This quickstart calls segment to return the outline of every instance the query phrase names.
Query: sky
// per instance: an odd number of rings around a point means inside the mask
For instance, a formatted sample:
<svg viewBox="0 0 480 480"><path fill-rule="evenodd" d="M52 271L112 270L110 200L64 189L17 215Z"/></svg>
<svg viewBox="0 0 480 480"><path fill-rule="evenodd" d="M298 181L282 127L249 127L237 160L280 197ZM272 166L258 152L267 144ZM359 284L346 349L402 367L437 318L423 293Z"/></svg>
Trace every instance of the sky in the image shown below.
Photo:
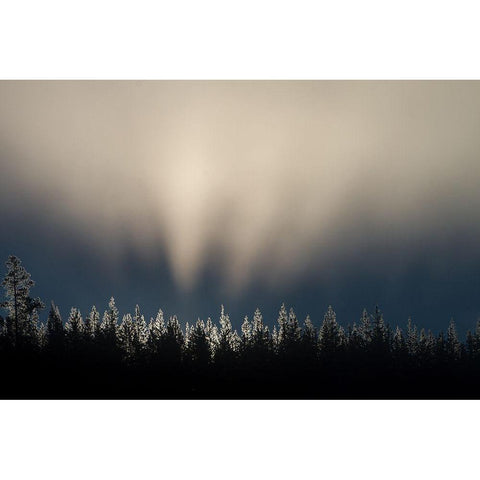
<svg viewBox="0 0 480 480"><path fill-rule="evenodd" d="M259 306L271 326L283 301L303 319L308 313L317 327L330 303L343 326L358 320L364 307L371 311L378 303L389 323L404 325L409 315L415 323L435 331L444 330L453 316L461 333L474 326L480 315L480 134L480 81L0 81L0 261L12 253L20 257L37 284L32 293L59 305L65 319L71 306L78 306L85 315L93 303L102 311L113 294L122 313L132 311L137 302L149 318L160 306L168 315L177 314L182 322L218 316L223 303L236 327Z"/></svg>

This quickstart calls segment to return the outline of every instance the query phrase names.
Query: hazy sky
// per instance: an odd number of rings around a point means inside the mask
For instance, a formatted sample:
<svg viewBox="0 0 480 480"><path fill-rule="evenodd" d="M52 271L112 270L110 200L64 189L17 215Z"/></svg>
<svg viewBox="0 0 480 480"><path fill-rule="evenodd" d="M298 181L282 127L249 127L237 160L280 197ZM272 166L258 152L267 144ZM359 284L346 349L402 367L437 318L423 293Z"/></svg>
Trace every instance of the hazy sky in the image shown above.
<svg viewBox="0 0 480 480"><path fill-rule="evenodd" d="M95 302L101 309L112 294L129 310L139 301L150 314L160 305L185 317L215 315L222 301L237 319L261 306L271 317L283 300L303 314L310 312L318 324L327 305L333 303L343 324L357 320L363 308L379 303L392 322L404 322L409 314L424 326L443 329L453 315L461 326L472 326L480 312L480 188L480 82L440 81L233 81L4 81L0 83L0 213L3 219L0 234L0 253L4 259L10 252L20 256L38 283L37 294L57 300L65 312L74 304L85 308Z"/></svg>

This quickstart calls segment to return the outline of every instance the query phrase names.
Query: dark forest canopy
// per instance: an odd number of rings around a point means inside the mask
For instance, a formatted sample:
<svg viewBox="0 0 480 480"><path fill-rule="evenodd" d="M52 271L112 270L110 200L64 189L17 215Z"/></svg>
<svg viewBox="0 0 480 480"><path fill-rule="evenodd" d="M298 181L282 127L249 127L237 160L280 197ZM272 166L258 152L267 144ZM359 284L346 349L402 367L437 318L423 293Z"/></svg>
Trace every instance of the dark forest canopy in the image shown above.
<svg viewBox="0 0 480 480"><path fill-rule="evenodd" d="M39 321L39 311L46 308L42 300L29 296L34 282L17 257L11 255L6 263L7 271L2 284L5 290L5 301L1 304L7 315L0 318L0 356L10 367L4 382L3 397L96 398L206 398L397 398L476 397L476 386L469 379L480 370L480 320L473 333L468 332L464 343L459 339L452 319L447 331L436 334L419 328L409 320L405 331L388 325L378 307L371 314L364 310L358 320L344 329L337 321L334 308L328 307L320 327L316 328L309 317L301 323L292 309L281 306L275 326L270 330L258 308L251 318L245 317L239 333L233 328L229 316L222 305L218 323L209 318L182 327L176 315L166 319L161 309L148 322L137 305L134 312L121 316L112 297L102 316L94 305L86 316L73 306L65 322L55 302L51 303L46 322Z"/></svg>

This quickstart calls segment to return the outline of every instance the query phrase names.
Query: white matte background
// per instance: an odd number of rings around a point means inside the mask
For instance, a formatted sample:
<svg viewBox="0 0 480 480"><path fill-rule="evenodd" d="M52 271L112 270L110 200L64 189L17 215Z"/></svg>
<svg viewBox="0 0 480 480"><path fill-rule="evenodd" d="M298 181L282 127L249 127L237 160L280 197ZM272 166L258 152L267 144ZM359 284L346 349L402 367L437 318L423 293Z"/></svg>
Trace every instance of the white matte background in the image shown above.
<svg viewBox="0 0 480 480"><path fill-rule="evenodd" d="M478 12L474 1L299 1L134 1L14 1L0 3L0 77L14 79L99 79L122 78L157 79L318 79L480 79ZM476 471L479 423L478 402L426 401L288 401L160 401L150 402L100 401L1 401L2 419L0 426L0 472L3 479L107 479L160 478L255 479L354 478L358 479L467 478Z"/></svg>

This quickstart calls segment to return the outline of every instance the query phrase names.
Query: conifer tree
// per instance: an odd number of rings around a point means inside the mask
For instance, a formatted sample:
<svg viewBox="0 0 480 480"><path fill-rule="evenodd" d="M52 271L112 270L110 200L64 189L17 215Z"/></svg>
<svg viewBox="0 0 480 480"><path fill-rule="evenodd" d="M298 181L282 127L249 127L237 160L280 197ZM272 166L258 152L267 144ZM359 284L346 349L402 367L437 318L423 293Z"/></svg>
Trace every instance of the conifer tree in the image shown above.
<svg viewBox="0 0 480 480"><path fill-rule="evenodd" d="M219 341L219 334L217 326L213 324L213 323L210 317L208 317L206 322L205 329L207 341L209 345L211 358L213 358L218 347Z"/></svg>
<svg viewBox="0 0 480 480"><path fill-rule="evenodd" d="M42 323L39 324L38 329L38 344L41 350L46 349L48 340L47 329L46 324L42 322Z"/></svg>
<svg viewBox="0 0 480 480"><path fill-rule="evenodd" d="M136 351L136 333L133 319L131 314L129 312L123 316L122 321L117 330L118 342L124 353L127 360L130 361L134 359Z"/></svg>
<svg viewBox="0 0 480 480"><path fill-rule="evenodd" d="M470 345L469 347L471 351L471 354L472 358L476 359L480 358L480 319L478 319L476 323L475 329L473 333L472 332L472 337L470 341Z"/></svg>
<svg viewBox="0 0 480 480"><path fill-rule="evenodd" d="M148 332L147 347L150 354L154 355L158 354L158 351L161 346L163 338L166 336L166 328L163 311L160 308L155 318L156 319L151 318L148 328Z"/></svg>
<svg viewBox="0 0 480 480"><path fill-rule="evenodd" d="M317 346L317 333L309 315L307 315L304 322L302 333L303 344L307 349L311 349L316 350Z"/></svg>
<svg viewBox="0 0 480 480"><path fill-rule="evenodd" d="M108 305L108 309L104 313L102 321L100 325L100 329L102 340L106 347L110 352L105 353L112 353L111 351L115 349L117 344L117 332L119 316L119 313L117 308L113 297L111 297Z"/></svg>
<svg viewBox="0 0 480 480"><path fill-rule="evenodd" d="M437 363L444 363L446 359L446 344L444 332L443 331L438 334L435 344L435 358Z"/></svg>
<svg viewBox="0 0 480 480"><path fill-rule="evenodd" d="M143 345L146 341L147 337L147 328L144 316L141 314L139 305L137 304L135 308L135 311L133 319L137 334L139 342Z"/></svg>
<svg viewBox="0 0 480 480"><path fill-rule="evenodd" d="M347 337L344 329L340 324L339 327L339 349L344 352L347 346Z"/></svg>
<svg viewBox="0 0 480 480"><path fill-rule="evenodd" d="M348 329L347 339L348 345L348 350L351 356L356 357L363 352L364 347L365 343L364 336L362 333L361 327L360 329L354 321L353 326L349 326Z"/></svg>
<svg viewBox="0 0 480 480"><path fill-rule="evenodd" d="M301 344L301 350L303 354L304 361L308 364L316 360L317 356L318 346L317 332L308 314L304 322L302 331Z"/></svg>
<svg viewBox="0 0 480 480"><path fill-rule="evenodd" d="M203 320L197 319L197 323L190 328L190 337L187 349L188 355L195 368L202 369L206 368L209 365L211 358L210 346L206 334L205 323Z"/></svg>
<svg viewBox="0 0 480 480"><path fill-rule="evenodd" d="M133 322L135 331L134 342L134 354L137 358L141 357L146 346L148 334L148 330L144 316L141 314L139 305L137 304L135 308L135 312L133 318Z"/></svg>
<svg viewBox="0 0 480 480"><path fill-rule="evenodd" d="M251 341L252 355L255 357L253 362L261 363L265 363L270 350L270 335L268 327L263 321L263 316L259 308L256 309L253 316L252 325Z"/></svg>
<svg viewBox="0 0 480 480"><path fill-rule="evenodd" d="M252 326L249 321L248 316L245 316L241 328L242 333L241 340L240 350L243 355L248 355L252 345Z"/></svg>
<svg viewBox="0 0 480 480"><path fill-rule="evenodd" d="M34 308L32 312L27 315L27 320L24 327L24 333L23 331L25 345L32 349L38 348L40 344L38 335L39 335L38 328L39 330L39 316L36 308Z"/></svg>
<svg viewBox="0 0 480 480"><path fill-rule="evenodd" d="M6 262L7 272L2 283L5 290L6 300L0 306L8 311L8 320L13 324L7 329L13 333L13 341L15 346L19 346L21 340L31 328L28 323L31 318L31 314L36 310L44 308L43 302L38 298L30 298L30 290L35 284L30 275L22 265L20 259L15 256L10 256Z"/></svg>
<svg viewBox="0 0 480 480"><path fill-rule="evenodd" d="M469 358L475 358L476 354L476 349L475 340L474 336L470 330L468 330L466 336L466 352Z"/></svg>
<svg viewBox="0 0 480 480"><path fill-rule="evenodd" d="M181 361L183 352L184 336L180 324L176 315L170 317L166 324L165 333L161 339L161 345L157 352L161 357L164 362L177 367Z"/></svg>
<svg viewBox="0 0 480 480"><path fill-rule="evenodd" d="M457 333L455 323L453 319L451 319L447 332L446 349L446 353L449 359L454 360L458 360L461 355L461 346Z"/></svg>
<svg viewBox="0 0 480 480"><path fill-rule="evenodd" d="M278 334L276 325L274 325L272 332L272 349L275 354L278 354L279 352L279 345L280 343L279 336Z"/></svg>
<svg viewBox="0 0 480 480"><path fill-rule="evenodd" d="M225 312L223 304L221 307L220 322L220 327L218 335L218 345L215 354L215 360L218 364L222 364L227 367L230 365L234 358L237 345L236 344L236 340L229 316Z"/></svg>
<svg viewBox="0 0 480 480"><path fill-rule="evenodd" d="M376 306L374 315L373 315L371 339L371 350L373 355L378 355L383 356L387 355L389 350L390 333L388 327L384 321L383 316L378 306Z"/></svg>
<svg viewBox="0 0 480 480"><path fill-rule="evenodd" d="M184 338L184 349L188 349L190 345L191 337L194 326L190 327L189 322L186 322Z"/></svg>
<svg viewBox="0 0 480 480"><path fill-rule="evenodd" d="M409 316L407 323L407 329L406 342L408 354L412 357L414 357L417 355L419 346L418 341L418 335L417 326L413 324L411 319Z"/></svg>
<svg viewBox="0 0 480 480"><path fill-rule="evenodd" d="M319 333L319 346L322 357L326 358L330 358L341 348L341 338L339 326L336 320L336 314L332 307L329 306L323 320Z"/></svg>
<svg viewBox="0 0 480 480"><path fill-rule="evenodd" d="M290 309L288 316L288 320L285 327L284 334L284 339L285 349L292 354L297 355L300 346L301 336L301 329L296 315L292 307Z"/></svg>
<svg viewBox="0 0 480 480"><path fill-rule="evenodd" d="M359 330L360 336L362 340L362 350L367 351L371 342L372 336L372 329L370 320L370 316L365 308L363 309L358 330Z"/></svg>
<svg viewBox="0 0 480 480"><path fill-rule="evenodd" d="M75 354L79 352L81 346L84 339L84 324L82 316L80 312L76 307L72 307L67 323L65 325L65 333L66 337L67 345L71 352Z"/></svg>
<svg viewBox="0 0 480 480"><path fill-rule="evenodd" d="M418 339L418 343L417 356L419 360L420 364L425 364L428 360L429 355L428 346L428 339L427 334L424 328L420 329L420 334Z"/></svg>
<svg viewBox="0 0 480 480"><path fill-rule="evenodd" d="M64 327L61 316L58 306L52 301L47 321L47 343L48 347L52 353L59 354L63 353L65 337Z"/></svg>
<svg viewBox="0 0 480 480"><path fill-rule="evenodd" d="M285 340L288 321L288 315L287 310L284 303L282 303L277 320L278 324L277 335L277 348L279 353L283 352L285 348Z"/></svg>
<svg viewBox="0 0 480 480"><path fill-rule="evenodd" d="M99 329L100 325L100 315L94 304L88 316L86 317L85 322L84 331L85 329L85 337L90 340L95 339Z"/></svg>
<svg viewBox="0 0 480 480"><path fill-rule="evenodd" d="M427 347L428 357L430 361L434 359L435 358L436 346L436 339L432 331L430 329L427 334L426 349Z"/></svg>
<svg viewBox="0 0 480 480"><path fill-rule="evenodd" d="M408 352L407 344L402 331L397 325L392 340L392 352L394 359L400 362L403 362Z"/></svg>

